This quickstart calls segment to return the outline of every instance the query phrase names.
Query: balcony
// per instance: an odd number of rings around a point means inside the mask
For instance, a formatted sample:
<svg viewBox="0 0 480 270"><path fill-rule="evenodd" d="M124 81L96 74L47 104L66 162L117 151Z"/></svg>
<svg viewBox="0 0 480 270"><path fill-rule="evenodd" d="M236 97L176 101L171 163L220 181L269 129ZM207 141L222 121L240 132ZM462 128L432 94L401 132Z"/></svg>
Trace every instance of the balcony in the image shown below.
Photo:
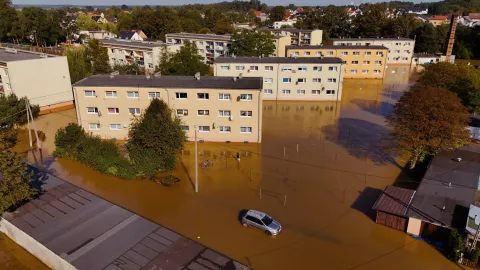
<svg viewBox="0 0 480 270"><path fill-rule="evenodd" d="M215 46L215 50L219 50L223 51L224 49L224 47L222 46Z"/></svg>

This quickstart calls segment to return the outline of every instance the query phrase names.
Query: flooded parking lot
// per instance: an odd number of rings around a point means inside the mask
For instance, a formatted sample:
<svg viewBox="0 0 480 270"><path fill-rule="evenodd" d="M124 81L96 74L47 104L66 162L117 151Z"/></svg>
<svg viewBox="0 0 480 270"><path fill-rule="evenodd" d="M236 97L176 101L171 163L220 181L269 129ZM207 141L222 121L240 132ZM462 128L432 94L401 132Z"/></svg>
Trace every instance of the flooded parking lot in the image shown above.
<svg viewBox="0 0 480 270"><path fill-rule="evenodd" d="M407 183L413 181L400 173L406 161L391 149L384 117L391 112L396 101L413 80L409 74L408 67L389 67L385 80L345 80L341 101L311 102L263 102L262 144L221 143L207 142L199 144L199 161L213 160L213 166L199 170L199 193L195 194L193 187L194 167L193 143L188 143L179 158L177 169L171 173L182 180L174 186L167 188L146 180L123 180L98 173L74 161L50 158L49 154L53 149L53 136L58 127L75 121L75 110L69 110L39 117L36 125L45 133L43 157L38 153L29 155L29 161L41 164L48 170L61 178L141 215L256 269L458 269L458 267L424 242L417 241L403 233L377 224L373 220L371 207L384 187L397 181ZM238 213L243 209L257 209L268 213L281 223L284 229L278 237L267 237L262 232L242 227L238 220ZM234 158L237 153L241 154L240 163Z"/></svg>

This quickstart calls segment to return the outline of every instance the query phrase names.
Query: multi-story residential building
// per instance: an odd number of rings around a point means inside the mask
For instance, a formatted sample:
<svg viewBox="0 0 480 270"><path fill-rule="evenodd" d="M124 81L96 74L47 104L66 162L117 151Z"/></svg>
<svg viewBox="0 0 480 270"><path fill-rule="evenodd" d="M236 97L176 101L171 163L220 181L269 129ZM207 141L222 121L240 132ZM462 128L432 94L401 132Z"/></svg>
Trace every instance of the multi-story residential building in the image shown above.
<svg viewBox="0 0 480 270"><path fill-rule="evenodd" d="M291 45L318 45L322 44L322 36L323 30L313 29L315 30L309 29L283 28L282 29L264 28L259 28L258 31L268 31L272 33L277 37L282 36L291 36Z"/></svg>
<svg viewBox="0 0 480 270"><path fill-rule="evenodd" d="M92 39L100 39L98 40L105 39L109 39L116 38L117 35L111 32L102 30L80 30L76 36L76 38L79 38L83 36L85 40Z"/></svg>
<svg viewBox="0 0 480 270"><path fill-rule="evenodd" d="M191 42L196 44L198 49L199 54L204 57L205 63L209 64L213 64L213 60L217 57L222 56L229 55L229 49L231 46L231 36L229 35L202 34L187 33L173 33L169 34L166 34L166 44L183 44L187 41Z"/></svg>
<svg viewBox="0 0 480 270"><path fill-rule="evenodd" d="M286 46L289 46L291 43L291 38L288 34L287 36L276 36L275 39L275 51L273 55L272 56L284 57L286 53L285 48L286 50Z"/></svg>
<svg viewBox="0 0 480 270"><path fill-rule="evenodd" d="M277 57L266 57L262 58L252 57L222 57L216 59L214 66L214 76L241 77L263 77L263 92L262 96L263 100L340 100L342 95L342 88L344 68L343 61L339 58L299 58Z"/></svg>
<svg viewBox="0 0 480 270"><path fill-rule="evenodd" d="M171 52L175 52L179 50L180 46L171 45L159 42L142 42L125 40L111 39L100 40L107 49L110 64L112 67L116 65L128 65L135 62L148 73L153 73L160 60L160 57L164 51Z"/></svg>
<svg viewBox="0 0 480 270"><path fill-rule="evenodd" d="M282 21L275 21L274 23L274 27L275 29L279 29L283 27L286 27L293 28L295 23L296 23L296 20L286 20Z"/></svg>
<svg viewBox="0 0 480 270"><path fill-rule="evenodd" d="M415 44L415 40L407 38L346 38L341 39L331 39L333 45L352 46L367 46L372 45L383 46L388 47L387 64L401 64L410 65L414 51Z"/></svg>
<svg viewBox="0 0 480 270"><path fill-rule="evenodd" d="M330 45L326 46L287 46L286 50L289 57L313 57L318 58L339 57L345 62L345 71L344 78L360 78L364 79L368 78L375 79L382 79L385 74L386 62L388 49L383 46L377 46L373 45L367 46L337 46Z"/></svg>
<svg viewBox="0 0 480 270"><path fill-rule="evenodd" d="M152 98L159 98L165 101L181 119L189 140L193 141L196 125L199 140L211 141L252 142L261 142L262 112L262 103L260 95L263 83L260 77L251 78L183 76L132 76L120 75L116 76L102 75L96 75L82 80L73 85L77 112L78 122L88 131L105 138L128 139L128 128L132 120L143 112L148 106Z"/></svg>
<svg viewBox="0 0 480 270"><path fill-rule="evenodd" d="M73 107L73 97L67 58L63 56L50 55L28 51L5 48L0 48L0 93L8 95L12 93L20 98L25 96L29 99L31 104L35 104L39 105L42 112L46 112L52 109L56 109L64 107Z"/></svg>

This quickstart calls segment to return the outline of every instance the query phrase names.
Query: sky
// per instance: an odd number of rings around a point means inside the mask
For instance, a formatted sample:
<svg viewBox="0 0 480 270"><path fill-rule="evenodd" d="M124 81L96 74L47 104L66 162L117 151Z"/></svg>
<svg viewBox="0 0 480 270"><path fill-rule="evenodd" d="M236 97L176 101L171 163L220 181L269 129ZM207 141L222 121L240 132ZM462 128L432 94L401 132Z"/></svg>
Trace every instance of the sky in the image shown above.
<svg viewBox="0 0 480 270"><path fill-rule="evenodd" d="M179 5L197 3L203 3L201 4L220 2L224 0L148 0L12 0L13 4L19 4L36 5L40 4L57 5L120 5L124 4L129 5L150 5L154 6L159 5ZM293 3L298 6L305 5L310 6L335 4L338 5L355 4L359 4L369 2L383 2L386 0L372 0L370 1L364 0L296 0L259 0L269 5L286 5ZM414 2L422 2L418 0L408 0ZM433 2L430 0L423 0L423 2Z"/></svg>

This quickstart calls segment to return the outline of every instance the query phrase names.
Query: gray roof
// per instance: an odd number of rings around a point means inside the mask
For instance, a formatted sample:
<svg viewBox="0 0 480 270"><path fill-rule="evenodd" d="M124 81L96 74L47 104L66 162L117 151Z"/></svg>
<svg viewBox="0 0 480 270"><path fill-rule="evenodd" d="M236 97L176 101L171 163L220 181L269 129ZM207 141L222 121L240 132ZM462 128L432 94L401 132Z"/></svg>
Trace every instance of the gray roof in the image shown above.
<svg viewBox="0 0 480 270"><path fill-rule="evenodd" d="M260 90L263 86L263 79L260 77L244 77L235 81L232 77L201 76L199 81L192 76L165 76L157 77L153 76L149 79L142 75L118 75L111 78L110 75L96 75L94 76L88 77L74 84L74 86L89 86L112 87L135 87L158 88L189 88L212 89L243 89Z"/></svg>
<svg viewBox="0 0 480 270"><path fill-rule="evenodd" d="M334 38L330 39L332 42L337 41L357 41L372 40L376 41L381 40L398 40L409 41L413 41L413 39L400 37L364 37L366 38L360 37L362 38Z"/></svg>
<svg viewBox="0 0 480 270"><path fill-rule="evenodd" d="M289 46L286 46L286 50L291 49L306 49L304 50L311 49L361 49L374 49L383 50L387 50L389 49L384 46L376 45L352 45L348 46L338 45L312 45L314 46L309 45L303 46L298 46L293 45Z"/></svg>
<svg viewBox="0 0 480 270"><path fill-rule="evenodd" d="M280 32L284 32L282 31L289 32L298 32L309 33L316 30L321 30L319 29L306 29L288 28L282 28L278 29L265 27L264 27L256 29L256 30L263 31Z"/></svg>
<svg viewBox="0 0 480 270"><path fill-rule="evenodd" d="M160 42L143 42L126 40L110 39L101 39L103 40L99 40L105 45L109 45L125 47L147 48L155 48L160 47L168 45L167 44Z"/></svg>
<svg viewBox="0 0 480 270"><path fill-rule="evenodd" d="M121 39L130 40L136 32L132 31L120 31L118 35L118 38Z"/></svg>
<svg viewBox="0 0 480 270"><path fill-rule="evenodd" d="M51 57L57 57L56 55L46 54L28 51L21 50L17 50L17 53L9 52L7 52L7 48L0 48L0 62L5 62L20 61L27 60L42 59L41 55L45 55L50 58Z"/></svg>
<svg viewBox="0 0 480 270"><path fill-rule="evenodd" d="M429 167L412 201L411 206L407 215L413 217L450 228L456 226L459 221L467 219L463 216L469 206L475 202L476 194L479 186L480 164L480 145L472 144L452 151L441 153L434 158ZM460 163L454 159L461 158Z"/></svg>
<svg viewBox="0 0 480 270"><path fill-rule="evenodd" d="M421 53L415 53L414 52L413 57L418 57L422 58L420 57L429 58L439 58L442 56L438 54Z"/></svg>
<svg viewBox="0 0 480 270"><path fill-rule="evenodd" d="M258 63L271 64L292 63L305 64L309 63L314 64L318 63L319 64L341 64L343 63L342 59L335 57L326 57L322 58L318 57L300 57L296 58L292 57L265 57L261 58L255 57L219 57L215 59L215 63Z"/></svg>
<svg viewBox="0 0 480 270"><path fill-rule="evenodd" d="M166 38L183 38L192 39L211 40L229 41L231 40L231 36L229 35L225 35L207 34L187 33L182 32L180 33L174 33L166 34Z"/></svg>

